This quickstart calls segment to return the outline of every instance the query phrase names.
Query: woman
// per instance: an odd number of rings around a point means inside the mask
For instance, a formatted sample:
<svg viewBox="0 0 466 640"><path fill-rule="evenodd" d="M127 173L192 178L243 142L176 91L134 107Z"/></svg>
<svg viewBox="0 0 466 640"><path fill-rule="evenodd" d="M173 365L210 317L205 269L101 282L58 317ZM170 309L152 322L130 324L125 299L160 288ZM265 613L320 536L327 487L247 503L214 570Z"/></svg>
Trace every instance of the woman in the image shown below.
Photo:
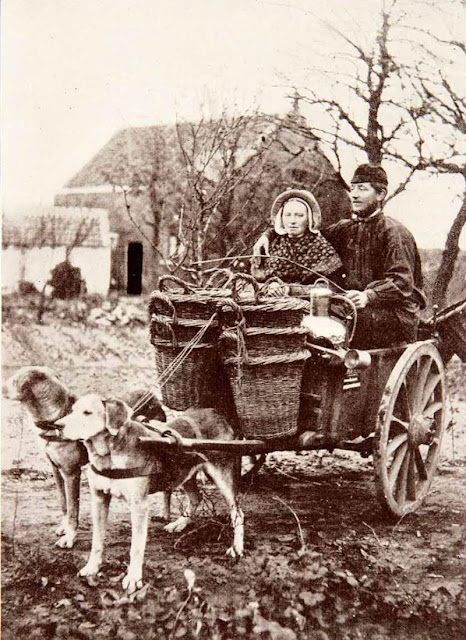
<svg viewBox="0 0 466 640"><path fill-rule="evenodd" d="M270 257L259 259L253 259L252 274L261 279L266 279L272 276L276 276L286 283L311 284L318 278L324 276L332 280L340 280L343 275L341 261L337 253L330 243L320 234L321 216L320 207L310 191L295 189L289 189L278 196L272 205L271 216L275 234L271 234L269 251ZM262 259L264 264L259 273L258 264Z"/></svg>

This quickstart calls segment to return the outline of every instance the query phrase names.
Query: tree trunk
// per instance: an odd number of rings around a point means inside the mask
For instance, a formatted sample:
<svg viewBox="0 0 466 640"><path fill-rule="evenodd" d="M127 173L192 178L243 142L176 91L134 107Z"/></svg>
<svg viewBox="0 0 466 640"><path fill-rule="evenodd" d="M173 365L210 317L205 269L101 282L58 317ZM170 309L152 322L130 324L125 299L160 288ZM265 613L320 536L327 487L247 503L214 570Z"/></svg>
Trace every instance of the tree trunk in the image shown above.
<svg viewBox="0 0 466 640"><path fill-rule="evenodd" d="M453 274L455 265L459 252L459 240L462 230L466 223L466 183L462 205L452 225L448 234L439 269L437 273L433 291L433 303L438 304L440 308L444 307L446 303L447 290ZM466 172L464 175L466 181Z"/></svg>

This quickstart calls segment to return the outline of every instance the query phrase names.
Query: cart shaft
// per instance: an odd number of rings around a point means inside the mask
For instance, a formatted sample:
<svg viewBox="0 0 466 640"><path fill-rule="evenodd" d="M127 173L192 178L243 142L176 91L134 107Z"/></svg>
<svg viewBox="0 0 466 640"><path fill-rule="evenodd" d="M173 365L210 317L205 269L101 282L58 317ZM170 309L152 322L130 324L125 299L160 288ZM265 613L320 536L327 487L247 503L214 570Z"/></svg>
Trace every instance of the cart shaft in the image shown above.
<svg viewBox="0 0 466 640"><path fill-rule="evenodd" d="M220 440L198 439L181 438L176 441L173 439L165 437L149 437L144 436L139 438L140 442L156 447L160 446L177 447L181 450L188 452L218 451L241 455L251 455L276 451L288 451L315 450L327 446L331 446L327 443L323 443L321 437L302 445L298 439L277 441L253 440Z"/></svg>

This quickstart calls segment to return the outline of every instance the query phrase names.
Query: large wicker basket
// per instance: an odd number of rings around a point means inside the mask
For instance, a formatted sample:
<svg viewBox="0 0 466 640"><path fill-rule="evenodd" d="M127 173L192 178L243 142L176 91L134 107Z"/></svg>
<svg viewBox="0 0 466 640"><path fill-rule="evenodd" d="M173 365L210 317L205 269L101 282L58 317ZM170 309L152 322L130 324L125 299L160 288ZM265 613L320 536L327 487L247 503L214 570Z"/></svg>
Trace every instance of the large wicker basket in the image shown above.
<svg viewBox="0 0 466 640"><path fill-rule="evenodd" d="M212 389L214 382L215 371L217 366L217 352L214 346L204 343L198 344L189 351L178 366L176 365L187 343L181 343L176 346L170 341L166 341L155 338L151 340L155 350L157 375L161 383L161 391L164 404L171 409L184 410L193 406L211 406ZM167 378L167 373L172 370L172 375Z"/></svg>
<svg viewBox="0 0 466 640"><path fill-rule="evenodd" d="M310 352L304 349L304 332L299 326L308 304L288 299L267 299L264 303L239 305L232 300L225 302L222 306L222 320L225 327L220 337L223 359L231 385L239 422L244 436L263 439L283 438L297 433L302 372ZM260 325L249 326L245 315ZM274 319L275 323L265 324L265 318Z"/></svg>
<svg viewBox="0 0 466 640"><path fill-rule="evenodd" d="M149 304L151 341L155 349L156 368L164 404L170 408L183 411L191 406L212 407L228 404L228 399L223 398L215 399L221 364L216 346L219 333L219 324L216 310L218 303L225 299L229 292L221 289L200 289L172 276L161 277L159 284L161 291L154 292L151 296ZM224 389L224 396L229 391Z"/></svg>
<svg viewBox="0 0 466 640"><path fill-rule="evenodd" d="M271 356L247 359L240 364L236 358L225 358L224 362L229 377L241 430L245 437L271 439L294 435L297 431L300 402L300 394L303 369L310 352L304 350L284 356Z"/></svg>

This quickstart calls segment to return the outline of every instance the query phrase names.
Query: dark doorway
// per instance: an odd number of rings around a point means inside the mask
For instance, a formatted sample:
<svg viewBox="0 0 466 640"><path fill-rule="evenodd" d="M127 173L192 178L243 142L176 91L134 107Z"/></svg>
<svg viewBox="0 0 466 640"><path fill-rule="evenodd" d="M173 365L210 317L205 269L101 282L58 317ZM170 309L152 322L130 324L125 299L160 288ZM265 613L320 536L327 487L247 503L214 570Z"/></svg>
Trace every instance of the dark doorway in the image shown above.
<svg viewBox="0 0 466 640"><path fill-rule="evenodd" d="M128 244L127 265L127 293L130 295L140 295L142 291L142 278L143 256L143 245L139 242L132 242Z"/></svg>

